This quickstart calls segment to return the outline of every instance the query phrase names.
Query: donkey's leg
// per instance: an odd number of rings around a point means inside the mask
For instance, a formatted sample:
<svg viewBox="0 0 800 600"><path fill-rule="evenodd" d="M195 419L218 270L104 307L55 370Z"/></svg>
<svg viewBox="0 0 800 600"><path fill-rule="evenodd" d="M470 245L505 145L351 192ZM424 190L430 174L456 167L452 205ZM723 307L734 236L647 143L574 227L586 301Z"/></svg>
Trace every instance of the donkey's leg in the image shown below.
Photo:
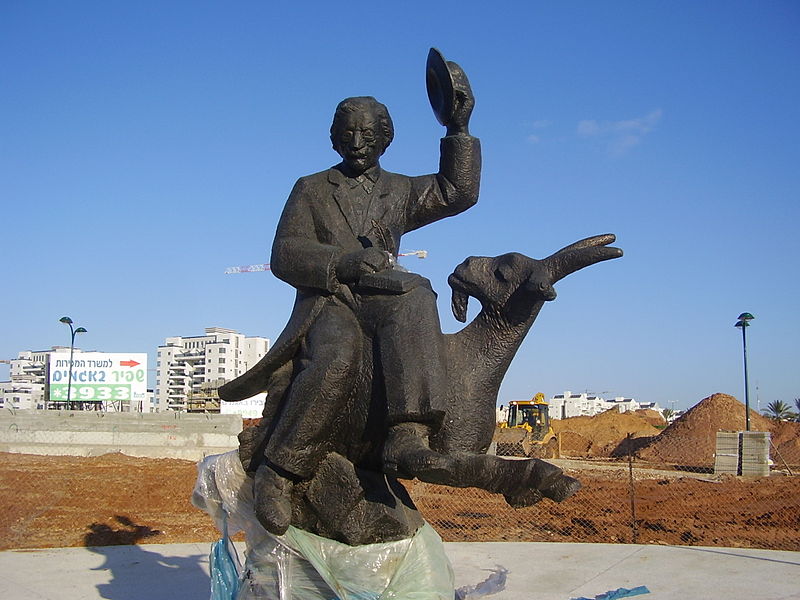
<svg viewBox="0 0 800 600"><path fill-rule="evenodd" d="M407 478L417 478L425 482L456 487L477 487L495 493L503 494L509 504L515 507L525 506L536 503L544 497L560 502L575 493L580 487L580 482L565 475L559 467L538 459L508 460L491 455L467 453L441 454L430 449L427 443L427 427L417 423L409 423L393 427L390 431L388 443L384 450L384 468L389 474Z"/></svg>
<svg viewBox="0 0 800 600"><path fill-rule="evenodd" d="M451 478L462 483L447 483L461 487L477 487L496 493L503 494L509 504L515 507L527 506L536 503L544 497L560 502L572 495L580 488L580 483L573 478L566 476L560 468L540 459L509 460L489 455L465 453L451 455Z"/></svg>

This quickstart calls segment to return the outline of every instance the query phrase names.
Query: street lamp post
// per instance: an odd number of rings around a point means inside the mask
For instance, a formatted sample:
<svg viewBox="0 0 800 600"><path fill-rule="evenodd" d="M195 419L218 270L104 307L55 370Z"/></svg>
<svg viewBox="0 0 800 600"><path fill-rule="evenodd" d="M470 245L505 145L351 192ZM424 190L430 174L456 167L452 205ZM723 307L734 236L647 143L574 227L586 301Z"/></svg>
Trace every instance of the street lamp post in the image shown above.
<svg viewBox="0 0 800 600"><path fill-rule="evenodd" d="M747 366L746 334L746 330L749 326L749 321L753 320L754 316L750 313L745 312L739 315L735 327L740 328L742 332L743 348L744 377L745 395L745 405L746 427L746 431L750 431L749 397L748 375Z"/></svg>
<svg viewBox="0 0 800 600"><path fill-rule="evenodd" d="M71 394L72 368L74 349L75 336L79 333L84 333L88 331L83 327L73 328L73 322L71 318L67 316L63 316L59 321L69 326L71 332L70 353L70 357L68 373L68 381L67 402L66 404L67 408L71 408Z"/></svg>

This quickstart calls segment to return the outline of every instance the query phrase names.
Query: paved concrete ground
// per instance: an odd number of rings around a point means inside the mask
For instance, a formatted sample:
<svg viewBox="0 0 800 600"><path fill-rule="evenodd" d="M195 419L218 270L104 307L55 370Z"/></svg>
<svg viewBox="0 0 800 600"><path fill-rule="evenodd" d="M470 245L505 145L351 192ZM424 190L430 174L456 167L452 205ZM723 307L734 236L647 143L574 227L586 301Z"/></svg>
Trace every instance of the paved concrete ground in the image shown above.
<svg viewBox="0 0 800 600"><path fill-rule="evenodd" d="M643 600L682 599L746 599L761 600L800 599L800 552L780 552L760 550L665 546L535 543L447 543L446 549L455 569L457 587L476 584L487 578L497 565L508 569L506 589L488 598L494 600L568 600L579 597L593 598L612 589L647 586L651 593L640 596ZM8 551L0 553L0 598L11 600L174 600L205 599L209 598L208 544L151 545Z"/></svg>

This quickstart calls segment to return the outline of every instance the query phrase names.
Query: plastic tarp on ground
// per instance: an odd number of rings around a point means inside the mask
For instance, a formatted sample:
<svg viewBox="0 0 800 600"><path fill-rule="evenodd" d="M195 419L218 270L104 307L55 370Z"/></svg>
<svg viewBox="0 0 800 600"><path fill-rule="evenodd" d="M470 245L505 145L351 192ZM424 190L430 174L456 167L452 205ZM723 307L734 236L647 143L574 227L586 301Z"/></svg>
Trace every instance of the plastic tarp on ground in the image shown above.
<svg viewBox="0 0 800 600"><path fill-rule="evenodd" d="M394 542L356 546L350 546L291 527L283 536L273 536L262 527L255 516L252 480L246 476L235 450L224 454L209 456L198 464L198 478L192 497L193 504L211 515L221 532L227 526L229 534L245 531L247 547L244 566L241 571L237 600L362 600L394 599L415 600L454 600L454 576L440 537L427 522L412 538Z"/></svg>

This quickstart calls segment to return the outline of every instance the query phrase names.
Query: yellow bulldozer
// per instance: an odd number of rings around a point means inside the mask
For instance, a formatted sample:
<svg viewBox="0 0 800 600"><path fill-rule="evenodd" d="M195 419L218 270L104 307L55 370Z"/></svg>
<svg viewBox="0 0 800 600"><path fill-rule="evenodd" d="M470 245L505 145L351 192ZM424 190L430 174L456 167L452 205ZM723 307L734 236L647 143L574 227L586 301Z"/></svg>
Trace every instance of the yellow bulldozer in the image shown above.
<svg viewBox="0 0 800 600"><path fill-rule="evenodd" d="M503 456L546 457L545 447L555 436L549 417L549 406L542 393L538 393L530 400L509 402L507 421L498 424L495 430L494 439L496 443L496 455Z"/></svg>

